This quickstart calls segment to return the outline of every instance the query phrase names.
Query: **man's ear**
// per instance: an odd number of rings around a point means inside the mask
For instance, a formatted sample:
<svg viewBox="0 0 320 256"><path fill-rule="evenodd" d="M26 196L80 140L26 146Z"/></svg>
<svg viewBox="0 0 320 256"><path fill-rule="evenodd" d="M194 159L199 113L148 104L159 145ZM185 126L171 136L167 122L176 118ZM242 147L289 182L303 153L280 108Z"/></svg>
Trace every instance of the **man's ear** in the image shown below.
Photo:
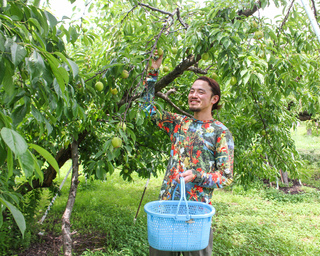
<svg viewBox="0 0 320 256"><path fill-rule="evenodd" d="M213 105L218 102L219 98L219 96L218 95L214 95L213 97L212 95L211 102Z"/></svg>

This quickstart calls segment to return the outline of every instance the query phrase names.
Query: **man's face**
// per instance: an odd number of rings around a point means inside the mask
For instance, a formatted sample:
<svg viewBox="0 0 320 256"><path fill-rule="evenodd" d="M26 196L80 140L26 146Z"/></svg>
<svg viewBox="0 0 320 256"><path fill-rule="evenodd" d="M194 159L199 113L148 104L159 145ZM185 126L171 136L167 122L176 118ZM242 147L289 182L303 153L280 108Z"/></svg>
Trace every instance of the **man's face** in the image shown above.
<svg viewBox="0 0 320 256"><path fill-rule="evenodd" d="M189 109L194 112L208 111L211 112L212 106L212 105L216 103L219 98L218 94L213 96L212 93L211 88L207 82L202 80L198 80L196 81L195 81L191 88L189 93L188 98Z"/></svg>

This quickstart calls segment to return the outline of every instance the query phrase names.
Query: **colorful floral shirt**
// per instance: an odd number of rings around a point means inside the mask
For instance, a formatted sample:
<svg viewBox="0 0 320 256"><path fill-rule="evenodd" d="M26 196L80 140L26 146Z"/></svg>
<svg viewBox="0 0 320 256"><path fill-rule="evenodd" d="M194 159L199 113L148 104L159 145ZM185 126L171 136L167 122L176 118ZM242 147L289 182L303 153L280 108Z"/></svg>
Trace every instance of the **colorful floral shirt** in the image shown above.
<svg viewBox="0 0 320 256"><path fill-rule="evenodd" d="M157 80L157 72L150 72L147 78L146 91L143 97L145 101L144 110L150 114L153 122L170 136L171 143L171 151L166 173L161 187L160 196L160 200L180 200L180 194L179 184L174 179L178 174L187 170L191 169L194 175L194 179L190 182L186 184L186 196L187 200L199 201L211 204L211 199L214 188L221 188L225 185L229 185L232 181L233 171L233 164L234 144L232 135L228 129L221 122L214 120L201 121L196 119L181 115L164 111L159 112L152 103L154 96L154 85Z"/></svg>

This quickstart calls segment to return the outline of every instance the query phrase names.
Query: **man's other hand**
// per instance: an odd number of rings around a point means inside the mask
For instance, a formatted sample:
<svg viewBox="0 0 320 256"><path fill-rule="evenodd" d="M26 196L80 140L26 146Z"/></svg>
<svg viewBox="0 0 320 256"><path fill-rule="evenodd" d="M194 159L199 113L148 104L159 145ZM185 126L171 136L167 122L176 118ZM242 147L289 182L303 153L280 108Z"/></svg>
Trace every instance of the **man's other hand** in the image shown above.
<svg viewBox="0 0 320 256"><path fill-rule="evenodd" d="M192 171L193 170L188 170L186 171L178 174L175 179L176 182L180 183L180 177L183 177L185 181L185 183L186 183L190 182L194 180L195 176Z"/></svg>

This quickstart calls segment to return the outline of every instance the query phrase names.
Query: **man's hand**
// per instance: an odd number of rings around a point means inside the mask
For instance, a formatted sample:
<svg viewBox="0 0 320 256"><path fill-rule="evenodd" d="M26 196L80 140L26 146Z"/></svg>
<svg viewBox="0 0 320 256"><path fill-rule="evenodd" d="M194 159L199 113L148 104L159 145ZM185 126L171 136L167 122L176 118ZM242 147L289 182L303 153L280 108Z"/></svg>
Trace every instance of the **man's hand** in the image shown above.
<svg viewBox="0 0 320 256"><path fill-rule="evenodd" d="M162 63L163 57L163 55L161 55L157 60L151 59L152 63L151 64L151 69L159 69ZM155 51L155 55L156 55L158 54L157 49Z"/></svg>
<svg viewBox="0 0 320 256"><path fill-rule="evenodd" d="M195 177L193 176L195 176L192 171L193 170L188 170L184 172L179 174L175 177L175 181L179 183L180 183L180 177L183 177L185 181L185 183L187 183L193 181Z"/></svg>

